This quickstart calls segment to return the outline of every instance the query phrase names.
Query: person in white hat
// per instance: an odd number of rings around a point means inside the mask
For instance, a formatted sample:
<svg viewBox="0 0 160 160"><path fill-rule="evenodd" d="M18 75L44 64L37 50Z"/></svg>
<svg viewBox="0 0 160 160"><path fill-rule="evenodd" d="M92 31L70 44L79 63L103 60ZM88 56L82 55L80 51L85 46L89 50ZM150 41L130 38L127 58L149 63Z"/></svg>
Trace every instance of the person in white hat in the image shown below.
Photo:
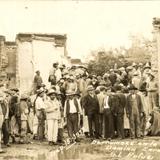
<svg viewBox="0 0 160 160"><path fill-rule="evenodd" d="M78 88L78 86L73 76L74 75L70 75L70 76L67 81L65 85L65 88L66 92L76 92Z"/></svg>
<svg viewBox="0 0 160 160"><path fill-rule="evenodd" d="M60 116L60 106L58 101L56 97L56 90L52 89L50 89L47 95L48 95L49 99L45 102L46 108L45 108L47 124L48 128L47 127L47 132L49 145L57 145L58 128L58 119L59 121L61 117Z"/></svg>

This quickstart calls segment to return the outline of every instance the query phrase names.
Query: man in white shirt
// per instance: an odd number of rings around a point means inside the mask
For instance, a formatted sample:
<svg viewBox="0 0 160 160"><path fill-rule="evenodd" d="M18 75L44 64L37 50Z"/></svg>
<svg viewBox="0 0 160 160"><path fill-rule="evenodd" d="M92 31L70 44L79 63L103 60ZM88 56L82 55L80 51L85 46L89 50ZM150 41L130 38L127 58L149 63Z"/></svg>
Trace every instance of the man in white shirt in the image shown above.
<svg viewBox="0 0 160 160"><path fill-rule="evenodd" d="M46 116L48 129L47 131L48 135L48 139L49 145L55 145L57 144L58 128L58 122L60 119L60 106L58 101L56 97L56 90L50 89L48 93L49 99L45 102L46 106L45 110L46 112Z"/></svg>
<svg viewBox="0 0 160 160"><path fill-rule="evenodd" d="M81 108L79 104L77 98L76 100L75 95L74 93L70 93L68 94L67 95L67 99L65 103L64 110L64 117L67 118L67 123L68 135L72 144L74 142L74 138L77 142L79 142L78 133L78 122L79 122L78 118L79 116L77 115L82 113Z"/></svg>
<svg viewBox="0 0 160 160"><path fill-rule="evenodd" d="M38 140L42 140L41 141L44 139L45 123L45 110L44 112L45 108L45 104L43 99L44 95L44 91L41 87L37 92L37 98L35 103L36 113L38 120L38 130L37 132Z"/></svg>

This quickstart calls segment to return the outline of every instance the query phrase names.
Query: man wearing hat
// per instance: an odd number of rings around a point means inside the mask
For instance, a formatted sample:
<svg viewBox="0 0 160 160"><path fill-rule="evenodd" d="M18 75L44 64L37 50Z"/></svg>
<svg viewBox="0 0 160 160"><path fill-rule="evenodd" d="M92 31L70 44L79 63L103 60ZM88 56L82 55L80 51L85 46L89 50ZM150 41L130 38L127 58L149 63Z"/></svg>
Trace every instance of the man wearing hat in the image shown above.
<svg viewBox="0 0 160 160"><path fill-rule="evenodd" d="M132 83L138 90L140 87L141 78L137 75L139 75L137 71L133 73Z"/></svg>
<svg viewBox="0 0 160 160"><path fill-rule="evenodd" d="M54 62L56 63L53 63L53 67L51 69L49 73L49 76L48 81L52 84L50 85L55 85L56 83L56 76L55 75L56 71L58 68L59 63L58 62Z"/></svg>
<svg viewBox="0 0 160 160"><path fill-rule="evenodd" d="M85 112L86 116L87 114L88 120L89 130L90 136L91 138L96 137L94 138L99 138L99 109L100 111L98 99L96 95L95 96L94 87L91 85L90 84L87 88L87 92L88 92L86 96L83 99L83 105ZM93 124L95 127L95 131L94 133ZM94 134L95 132L95 136Z"/></svg>
<svg viewBox="0 0 160 160"><path fill-rule="evenodd" d="M102 136L103 130L103 115L104 111L103 104L105 96L105 87L104 86L100 86L99 88L100 92L101 93L97 94L97 96L99 104L100 109L99 112L100 110L99 115L99 135Z"/></svg>
<svg viewBox="0 0 160 160"><path fill-rule="evenodd" d="M4 152L1 147L1 142L2 136L1 138L2 132L2 126L4 122L5 116L7 111L6 106L4 102L4 94L2 93L0 93L0 153L3 153Z"/></svg>
<svg viewBox="0 0 160 160"><path fill-rule="evenodd" d="M70 139L71 144L73 141L74 143L74 138L78 143L79 141L78 134L79 128L78 123L79 125L79 115L77 114L82 114L81 108L76 97L75 98L75 93L73 92L69 92L71 93L67 93L67 99L65 103L64 110L64 117L67 118L67 123L68 135Z"/></svg>
<svg viewBox="0 0 160 160"><path fill-rule="evenodd" d="M48 139L49 145L55 145L57 144L58 128L58 121L60 118L60 106L58 101L56 97L56 91L52 89L50 89L47 95L48 95L49 99L45 102L46 106L45 110L46 114L47 126L48 126L47 130L48 135Z"/></svg>
<svg viewBox="0 0 160 160"><path fill-rule="evenodd" d="M116 83L117 77L117 76L113 69L110 69L110 72L109 77L108 77L111 82L112 86Z"/></svg>
<svg viewBox="0 0 160 160"><path fill-rule="evenodd" d="M44 96L45 92L44 94L44 90L43 88L39 88L41 89L37 90L37 97L35 101L35 107L36 113L38 120L38 132L37 130L38 139L42 141L44 139L45 123L45 109Z"/></svg>
<svg viewBox="0 0 160 160"><path fill-rule="evenodd" d="M39 90L43 82L42 78L40 74L40 71L38 70L35 72L36 74L34 78L34 94L38 88Z"/></svg>
<svg viewBox="0 0 160 160"><path fill-rule="evenodd" d="M10 122L11 130L11 135L12 141L14 144L15 140L15 136L20 134L20 128L21 126L20 121L21 123L19 112L19 106L18 108L19 100L19 90L18 88L15 88L11 89L12 94L9 104L9 119L11 123Z"/></svg>
<svg viewBox="0 0 160 160"><path fill-rule="evenodd" d="M78 88L78 86L75 80L73 75L70 75L67 82L66 81L65 87L66 93L69 92L76 92Z"/></svg>
<svg viewBox="0 0 160 160"><path fill-rule="evenodd" d="M118 98L117 105L117 109L116 113L117 117L117 128L118 136L120 139L124 139L124 111L126 104L126 98L124 94L122 92L122 87L120 85L116 85L118 86L115 86L116 91L116 95Z"/></svg>
<svg viewBox="0 0 160 160"><path fill-rule="evenodd" d="M153 73L151 73L153 72L149 73L149 81L146 86L147 92L148 92L149 102L150 112L154 109L152 108L158 107L158 95L157 90L158 92L158 86L156 80L155 82L155 77Z"/></svg>
<svg viewBox="0 0 160 160"><path fill-rule="evenodd" d="M19 108L20 112L21 126L21 134L20 143L28 143L27 132L28 119L29 111L29 107L27 102L28 96L26 94L22 94L20 100Z"/></svg>
<svg viewBox="0 0 160 160"><path fill-rule="evenodd" d="M137 88L135 86L131 85L130 86L129 91L130 89L130 94L128 95L127 100L126 110L127 116L129 119L130 123L131 139L138 138L142 137L141 136L140 122L140 118L144 115L144 111L142 103L142 102L140 97L141 96L136 93Z"/></svg>

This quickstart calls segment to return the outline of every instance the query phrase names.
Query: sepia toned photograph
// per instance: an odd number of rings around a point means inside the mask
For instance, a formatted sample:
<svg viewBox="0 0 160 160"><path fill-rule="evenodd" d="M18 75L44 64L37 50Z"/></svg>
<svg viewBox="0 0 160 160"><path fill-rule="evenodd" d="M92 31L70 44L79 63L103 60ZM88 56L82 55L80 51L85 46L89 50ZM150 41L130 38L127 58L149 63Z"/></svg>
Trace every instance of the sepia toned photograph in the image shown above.
<svg viewBox="0 0 160 160"><path fill-rule="evenodd" d="M160 1L131 1L69 0L1 0L0 3L0 160L160 160L160 50Z"/></svg>

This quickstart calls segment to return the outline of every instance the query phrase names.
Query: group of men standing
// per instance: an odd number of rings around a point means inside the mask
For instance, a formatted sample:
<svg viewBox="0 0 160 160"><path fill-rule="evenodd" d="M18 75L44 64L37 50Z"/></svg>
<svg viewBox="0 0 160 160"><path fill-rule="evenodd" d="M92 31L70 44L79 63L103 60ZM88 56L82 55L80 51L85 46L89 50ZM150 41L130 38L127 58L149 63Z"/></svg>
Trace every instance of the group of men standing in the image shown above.
<svg viewBox="0 0 160 160"><path fill-rule="evenodd" d="M125 137L136 138L141 138L145 135L146 127L149 116L155 107L158 107L157 99L157 86L154 75L151 71L151 66L148 64L145 65L132 63L132 66L127 66L116 69L111 69L102 76L98 75L90 75L85 67L80 67L77 74L75 66L68 69L65 65L59 65L58 63L54 63L52 68L49 73L48 81L50 82L50 87L47 89L40 74L40 71L36 71L36 74L34 78L34 85L32 95L20 94L18 89L5 90L3 96L0 95L1 108L0 112L2 116L0 117L2 122L0 127L3 133L3 141L6 146L9 146L9 137L12 137L12 142L16 141L16 136L20 134L20 143L25 143L30 141L27 135L29 133L33 134L33 138L42 142L46 138L48 139L49 145L63 144L65 135L63 131L66 126L68 133L68 138L71 143L75 141L80 142L80 133L84 133L85 136L92 139L96 138L97 139L101 138L109 140L115 138L124 139Z"/></svg>

